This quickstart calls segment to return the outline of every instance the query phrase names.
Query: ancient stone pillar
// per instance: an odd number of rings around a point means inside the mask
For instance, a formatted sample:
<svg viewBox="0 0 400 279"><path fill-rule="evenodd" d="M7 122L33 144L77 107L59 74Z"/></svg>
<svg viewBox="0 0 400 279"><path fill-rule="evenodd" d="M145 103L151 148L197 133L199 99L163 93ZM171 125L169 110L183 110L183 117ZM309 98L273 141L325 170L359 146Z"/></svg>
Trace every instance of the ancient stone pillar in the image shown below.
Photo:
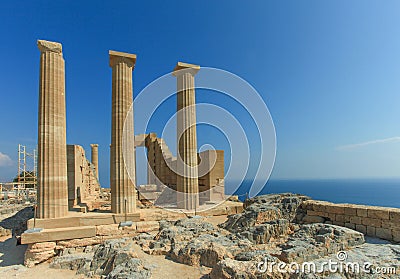
<svg viewBox="0 0 400 279"><path fill-rule="evenodd" d="M126 205L126 212L130 213L136 210L135 168L133 111L129 111L133 102L133 95L132 72L134 68L137 55L113 51L109 51L110 66L112 69L112 119L110 161L111 207L113 213L121 213L125 212L125 203Z"/></svg>
<svg viewBox="0 0 400 279"><path fill-rule="evenodd" d="M38 47L41 53L40 60L39 104L38 129L38 193L37 191L38 211L37 213L39 218L55 218L67 215L68 211L68 190L67 173L66 116L65 93L65 70L64 61L62 53L62 46L60 43L38 40Z"/></svg>
<svg viewBox="0 0 400 279"><path fill-rule="evenodd" d="M195 210L199 205L198 188L198 171L197 167L198 163L197 154L196 116L195 99L195 94L194 77L200 68L200 66L178 62L174 70L173 75L177 77L177 145L178 149L177 160L177 204L178 208L183 208L189 210Z"/></svg>
<svg viewBox="0 0 400 279"><path fill-rule="evenodd" d="M97 177L97 180L99 180L98 165L98 144L91 144L91 162L94 168L96 177Z"/></svg>

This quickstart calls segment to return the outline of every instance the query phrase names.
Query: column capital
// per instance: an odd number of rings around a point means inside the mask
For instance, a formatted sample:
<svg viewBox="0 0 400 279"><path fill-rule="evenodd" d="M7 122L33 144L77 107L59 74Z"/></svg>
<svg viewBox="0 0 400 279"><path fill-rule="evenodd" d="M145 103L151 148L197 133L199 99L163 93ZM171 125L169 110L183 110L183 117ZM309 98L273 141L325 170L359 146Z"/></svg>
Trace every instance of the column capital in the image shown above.
<svg viewBox="0 0 400 279"><path fill-rule="evenodd" d="M91 147L98 147L100 145L96 144L90 144Z"/></svg>
<svg viewBox="0 0 400 279"><path fill-rule="evenodd" d="M200 66L198 65L181 62L178 62L174 69L172 74L175 76L179 76L180 75L188 72L194 75L200 70Z"/></svg>
<svg viewBox="0 0 400 279"><path fill-rule="evenodd" d="M61 43L48 41L44 40L38 40L37 43L39 49L42 53L45 52L52 52L62 54L62 47Z"/></svg>
<svg viewBox="0 0 400 279"><path fill-rule="evenodd" d="M132 54L121 52L109 50L109 63L110 67L112 67L116 65L118 63L125 63L130 67L134 68L136 61L136 54Z"/></svg>

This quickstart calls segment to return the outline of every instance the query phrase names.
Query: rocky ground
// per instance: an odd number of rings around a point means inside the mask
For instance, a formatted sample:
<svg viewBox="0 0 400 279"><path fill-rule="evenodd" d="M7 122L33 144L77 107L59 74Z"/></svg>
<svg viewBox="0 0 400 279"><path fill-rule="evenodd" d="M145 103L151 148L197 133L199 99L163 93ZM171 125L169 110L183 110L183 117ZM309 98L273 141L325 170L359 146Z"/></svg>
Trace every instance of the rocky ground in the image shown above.
<svg viewBox="0 0 400 279"><path fill-rule="evenodd" d="M99 245L63 249L50 262L51 272L59 270L73 270L75 278L187 278L334 278L400 278L400 245L365 237L362 233L346 228L328 224L296 224L296 212L298 205L309 197L292 194L280 194L261 196L246 201L244 213L232 215L227 218L215 217L201 217L197 216L176 221L161 221L159 232L150 233L142 233L133 238L109 240ZM397 274L377 274L383 267L385 272L393 272L392 267L397 269ZM16 273L8 266L5 274ZM316 272L308 272L315 265ZM337 265L327 265L335 261ZM3 270L0 266L0 277ZM356 270L358 265L361 271ZM62 273L66 276L71 274Z"/></svg>

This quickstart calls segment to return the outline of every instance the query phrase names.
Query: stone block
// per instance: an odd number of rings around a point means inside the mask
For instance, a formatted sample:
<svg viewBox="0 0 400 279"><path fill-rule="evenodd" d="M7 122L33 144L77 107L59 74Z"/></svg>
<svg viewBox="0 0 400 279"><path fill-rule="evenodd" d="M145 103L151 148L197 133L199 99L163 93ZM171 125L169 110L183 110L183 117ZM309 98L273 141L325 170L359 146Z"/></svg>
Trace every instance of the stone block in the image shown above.
<svg viewBox="0 0 400 279"><path fill-rule="evenodd" d="M382 220L382 224L381 227L384 228L391 228L393 227L393 223L389 220Z"/></svg>
<svg viewBox="0 0 400 279"><path fill-rule="evenodd" d="M355 224L351 223L345 223L345 227L355 230L356 227Z"/></svg>
<svg viewBox="0 0 400 279"><path fill-rule="evenodd" d="M323 223L325 222L325 218L318 216L312 216L306 215L303 219L302 221L305 223Z"/></svg>
<svg viewBox="0 0 400 279"><path fill-rule="evenodd" d="M313 206L314 202L313 200L305 200L307 201L303 201L301 205L302 208L306 210L313 210Z"/></svg>
<svg viewBox="0 0 400 279"><path fill-rule="evenodd" d="M378 209L368 208L368 217L373 218L384 220L389 220L389 209Z"/></svg>
<svg viewBox="0 0 400 279"><path fill-rule="evenodd" d="M159 222L155 221L145 221L143 222L137 222L136 224L136 228L137 232L141 233L144 232L158 231L159 229Z"/></svg>
<svg viewBox="0 0 400 279"><path fill-rule="evenodd" d="M357 224L355 225L360 224L361 224L361 217L355 216L351 216L350 219L350 223Z"/></svg>
<svg viewBox="0 0 400 279"><path fill-rule="evenodd" d="M319 216L323 217L324 213L316 211L311 210L307 210L307 215L312 216Z"/></svg>
<svg viewBox="0 0 400 279"><path fill-rule="evenodd" d="M376 236L380 238L388 240L392 240L393 236L392 238L392 233L390 229L380 228L376 228Z"/></svg>
<svg viewBox="0 0 400 279"><path fill-rule="evenodd" d="M389 214L390 220L394 222L400 223L400 209L393 209L395 210L391 210Z"/></svg>
<svg viewBox="0 0 400 279"><path fill-rule="evenodd" d="M327 205L326 207L326 211L330 213L339 214L343 214L345 213L345 209L343 205L337 204L333 204L331 205Z"/></svg>
<svg viewBox="0 0 400 279"><path fill-rule="evenodd" d="M314 203L313 206L313 211L320 212L326 212L326 204L324 203Z"/></svg>
<svg viewBox="0 0 400 279"><path fill-rule="evenodd" d="M367 227L364 225L356 224L356 230L364 234L367 234Z"/></svg>
<svg viewBox="0 0 400 279"><path fill-rule="evenodd" d="M376 228L372 226L367 226L367 235L370 236L375 237L376 235Z"/></svg>
<svg viewBox="0 0 400 279"><path fill-rule="evenodd" d="M94 226L88 227L76 227L64 228L50 229L46 229L40 232L30 233L23 233L21 236L21 244L25 244L43 242L51 241L64 240L79 238L93 237L96 236L96 229Z"/></svg>
<svg viewBox="0 0 400 279"><path fill-rule="evenodd" d="M349 206L345 207L344 211L345 215L356 216L357 216L357 208L353 207L350 206L352 205L347 205Z"/></svg>
<svg viewBox="0 0 400 279"><path fill-rule="evenodd" d="M400 242L400 228L399 230L395 229L392 229L392 233L393 241L398 242Z"/></svg>
<svg viewBox="0 0 400 279"><path fill-rule="evenodd" d="M367 210L367 208L357 208L357 216L362 217L368 217Z"/></svg>
<svg viewBox="0 0 400 279"><path fill-rule="evenodd" d="M336 214L335 222L336 221L341 222L345 222L345 216L341 214Z"/></svg>
<svg viewBox="0 0 400 279"><path fill-rule="evenodd" d="M361 219L363 225L371 226L376 227L376 228L381 227L382 223L382 220L380 219L371 218L367 217L362 217L362 221Z"/></svg>
<svg viewBox="0 0 400 279"><path fill-rule="evenodd" d="M96 237L82 238L78 239L66 240L57 241L57 246L63 248L83 247L90 246L102 243L103 241L103 237L97 236Z"/></svg>
<svg viewBox="0 0 400 279"><path fill-rule="evenodd" d="M56 255L55 249L56 247L56 243L54 242L41 242L43 243L39 243L29 244L27 249L25 253L24 262L24 264L28 267L32 267L37 264L41 263L47 260Z"/></svg>
<svg viewBox="0 0 400 279"><path fill-rule="evenodd" d="M113 224L109 225L102 225L96 226L96 235L99 236L116 235L122 235L122 233L119 229L118 231L119 225L117 224Z"/></svg>

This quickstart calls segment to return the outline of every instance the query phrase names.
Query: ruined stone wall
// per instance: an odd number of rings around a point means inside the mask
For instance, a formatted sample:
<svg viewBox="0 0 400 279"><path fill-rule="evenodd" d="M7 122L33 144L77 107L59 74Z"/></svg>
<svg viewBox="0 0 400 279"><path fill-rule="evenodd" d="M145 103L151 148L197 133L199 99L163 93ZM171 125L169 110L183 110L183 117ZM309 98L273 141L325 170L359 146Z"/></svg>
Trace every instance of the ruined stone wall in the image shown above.
<svg viewBox="0 0 400 279"><path fill-rule="evenodd" d="M341 226L356 230L368 236L376 237L396 242L400 242L400 208L394 208L349 204L338 204L322 201L309 200L302 203L298 210L297 221L301 223L327 223Z"/></svg>
<svg viewBox="0 0 400 279"><path fill-rule="evenodd" d="M225 199L224 186L224 150L207 150L198 154L199 160L199 181L200 203L204 203L206 201L217 201Z"/></svg>
<svg viewBox="0 0 400 279"><path fill-rule="evenodd" d="M143 140L143 135L136 136L136 146L141 146L145 145L147 149L148 167L150 167L148 174L148 185L166 185L171 189L176 190L177 176L174 170L176 169L176 157L174 157L163 139L157 137L155 133L149 133ZM199 168L206 169L207 171L199 170L199 182L200 202L222 200L225 198L224 187L224 151L222 150L210 151L212 150L207 150L198 154Z"/></svg>
<svg viewBox="0 0 400 279"><path fill-rule="evenodd" d="M97 176L93 167L85 155L85 151L82 146L76 145L67 145L67 159L68 181L68 196L69 208L82 204L94 201L99 194L100 190L100 185Z"/></svg>

